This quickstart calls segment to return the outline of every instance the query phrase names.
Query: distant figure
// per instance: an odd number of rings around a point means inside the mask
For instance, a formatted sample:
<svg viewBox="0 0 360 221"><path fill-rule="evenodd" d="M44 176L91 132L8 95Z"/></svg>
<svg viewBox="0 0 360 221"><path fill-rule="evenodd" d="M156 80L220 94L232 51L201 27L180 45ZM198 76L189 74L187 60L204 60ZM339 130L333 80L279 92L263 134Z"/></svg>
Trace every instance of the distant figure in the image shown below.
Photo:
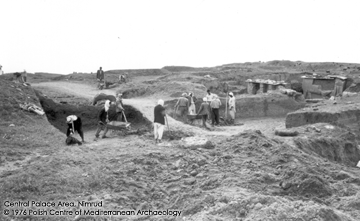
<svg viewBox="0 0 360 221"><path fill-rule="evenodd" d="M126 79L125 75L121 75L120 74L119 79L120 84L122 82L126 83Z"/></svg>
<svg viewBox="0 0 360 221"><path fill-rule="evenodd" d="M179 111L179 115L183 118L185 118L188 113L189 106L189 102L187 98L186 99L187 94L183 92L182 97L180 97L175 105L176 111L177 114Z"/></svg>
<svg viewBox="0 0 360 221"><path fill-rule="evenodd" d="M163 107L164 103L164 101L160 99L157 106L155 106L154 111L154 133L155 143L161 143L164 129L165 121L165 108Z"/></svg>
<svg viewBox="0 0 360 221"><path fill-rule="evenodd" d="M124 110L122 100L122 95L123 94L119 93L116 98L116 103L115 101L116 109L117 121L123 121L124 123L124 118L123 114Z"/></svg>
<svg viewBox="0 0 360 221"><path fill-rule="evenodd" d="M231 118L231 122L229 123L234 124L235 121L236 107L234 94L231 91L229 94L230 99L229 100L229 114Z"/></svg>
<svg viewBox="0 0 360 221"><path fill-rule="evenodd" d="M213 127L216 122L216 125L219 125L219 117L220 119L219 113L219 109L221 105L221 102L218 96L216 95L215 95L213 100L212 100L210 104L212 117L212 125Z"/></svg>
<svg viewBox="0 0 360 221"><path fill-rule="evenodd" d="M201 115L202 117L202 121L204 128L209 129L206 124L206 123L208 116L210 116L209 110L210 108L206 97L203 98L203 103L202 103L198 112L197 115Z"/></svg>
<svg viewBox="0 0 360 221"><path fill-rule="evenodd" d="M188 100L190 105L189 108L189 114L191 115L195 115L196 113L196 108L195 103L197 99L196 98L191 91L188 96Z"/></svg>
<svg viewBox="0 0 360 221"><path fill-rule="evenodd" d="M98 86L98 88L102 89L101 86L103 84L104 84L103 87L105 86L104 74L104 70L103 72L102 68L101 66L97 72L96 76L97 78L98 83L99 81Z"/></svg>
<svg viewBox="0 0 360 221"><path fill-rule="evenodd" d="M71 115L66 118L66 123L68 124L68 128L66 134L68 137L70 134L72 130L73 133L78 132L82 140L82 142L86 142L84 140L84 136L82 128L82 123L81 118L75 115Z"/></svg>
<svg viewBox="0 0 360 221"><path fill-rule="evenodd" d="M104 103L104 108L101 109L98 115L98 126L97 130L95 134L95 138L94 141L98 141L97 140L99 137L101 131L104 130L104 134L103 134L102 138L107 138L106 135L107 131L108 133L108 129L107 125L110 121L109 120L108 110L109 112L110 106L114 103L109 101L111 100L106 100L105 105Z"/></svg>
<svg viewBox="0 0 360 221"><path fill-rule="evenodd" d="M2 66L0 64L0 75L3 75L4 73L2 69Z"/></svg>
<svg viewBox="0 0 360 221"><path fill-rule="evenodd" d="M104 70L103 72L102 68L101 66L97 72L97 76L96 74L97 79L101 81L102 80L104 79Z"/></svg>

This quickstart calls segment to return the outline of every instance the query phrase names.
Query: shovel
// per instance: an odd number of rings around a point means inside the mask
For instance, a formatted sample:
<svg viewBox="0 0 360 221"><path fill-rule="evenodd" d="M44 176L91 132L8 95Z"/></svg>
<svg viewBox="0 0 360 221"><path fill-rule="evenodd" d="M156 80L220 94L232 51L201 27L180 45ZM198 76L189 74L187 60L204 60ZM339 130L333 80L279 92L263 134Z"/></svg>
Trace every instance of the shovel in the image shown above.
<svg viewBox="0 0 360 221"><path fill-rule="evenodd" d="M124 113L124 111L122 111L122 114L127 124L126 127L130 126L131 123L128 123L126 116Z"/></svg>
<svg viewBox="0 0 360 221"><path fill-rule="evenodd" d="M171 130L170 132L170 128L169 128L167 115L165 115L165 116L167 127L169 134L170 135L172 136L169 137L171 141L172 140L174 139L174 135L173 134Z"/></svg>

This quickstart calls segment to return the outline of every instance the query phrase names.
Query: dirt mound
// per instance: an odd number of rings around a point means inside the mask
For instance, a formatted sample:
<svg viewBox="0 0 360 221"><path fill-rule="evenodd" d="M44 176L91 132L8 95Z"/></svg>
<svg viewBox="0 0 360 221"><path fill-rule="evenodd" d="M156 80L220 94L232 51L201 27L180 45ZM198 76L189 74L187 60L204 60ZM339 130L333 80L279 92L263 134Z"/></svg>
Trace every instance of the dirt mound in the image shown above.
<svg viewBox="0 0 360 221"><path fill-rule="evenodd" d="M316 124L312 126L317 128L319 132L310 132L298 137L294 139L295 144L302 150L310 154L316 154L327 159L331 161L345 164L349 166L356 166L360 159L360 149L356 140L356 136L348 130L339 127L326 124ZM309 131L309 128L305 129Z"/></svg>
<svg viewBox="0 0 360 221"><path fill-rule="evenodd" d="M33 90L30 86L26 86L6 80L0 79L0 114L1 118L0 123L0 177L2 177L2 170L1 166L10 162L17 160L23 160L29 155L36 151L47 151L57 147L66 139L55 128L51 126L44 115L40 116L35 113L22 110L19 105L28 102L41 107L40 103ZM55 141L49 141L55 139Z"/></svg>
<svg viewBox="0 0 360 221"><path fill-rule="evenodd" d="M134 88L128 89L122 92L123 96L123 98L130 98L139 97L145 95L149 95L153 93L149 90L149 87L143 88L145 87L137 87L139 88Z"/></svg>
<svg viewBox="0 0 360 221"><path fill-rule="evenodd" d="M109 95L102 93L100 93L96 95L93 100L92 105L96 105L97 102L104 100L110 100L111 102L115 102L116 100L115 96L111 95Z"/></svg>
<svg viewBox="0 0 360 221"><path fill-rule="evenodd" d="M360 83L358 82L356 83L354 83L349 86L345 91L348 92L354 92L352 93L356 92L360 92Z"/></svg>

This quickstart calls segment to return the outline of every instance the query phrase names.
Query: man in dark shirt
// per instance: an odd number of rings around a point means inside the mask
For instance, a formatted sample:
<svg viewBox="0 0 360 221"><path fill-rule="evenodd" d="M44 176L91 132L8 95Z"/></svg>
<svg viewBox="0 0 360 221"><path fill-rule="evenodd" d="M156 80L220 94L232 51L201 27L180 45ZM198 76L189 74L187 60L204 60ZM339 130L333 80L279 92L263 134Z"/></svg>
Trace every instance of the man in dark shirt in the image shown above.
<svg viewBox="0 0 360 221"><path fill-rule="evenodd" d="M98 84L98 88L100 88L102 83L104 84L104 88L105 87L104 72L102 69L102 67L100 67L100 68L97 72L96 76L99 83Z"/></svg>
<svg viewBox="0 0 360 221"><path fill-rule="evenodd" d="M108 133L107 123L109 123L109 114L108 114L110 106L111 105L114 103L109 101L111 100L106 100L104 107L104 108L101 109L98 115L98 127L96 132L94 141L97 141L98 137L99 139L99 135L102 129L103 131L104 129L104 133L102 137L103 138L107 138L106 135L107 131Z"/></svg>
<svg viewBox="0 0 360 221"><path fill-rule="evenodd" d="M209 115L210 117L210 107L209 105L206 97L203 98L203 103L201 105L197 114L197 115L201 115L202 117L202 122L204 127L209 130L209 127L207 127L206 122L206 121L208 117Z"/></svg>
<svg viewBox="0 0 360 221"><path fill-rule="evenodd" d="M184 121L186 121L186 115L188 114L189 104L189 100L187 99L187 95L188 94L184 93L183 92L182 97L181 96L175 105L175 109L176 107L177 109L176 113L180 113L179 114Z"/></svg>
<svg viewBox="0 0 360 221"><path fill-rule="evenodd" d="M160 143L163 141L161 141L163 134L165 122L165 108L163 107L164 103L164 101L160 99L157 106L155 106L154 111L154 133L155 141L156 143Z"/></svg>
<svg viewBox="0 0 360 221"><path fill-rule="evenodd" d="M68 137L70 134L72 130L73 134L74 132L78 132L82 140L82 142L86 142L84 140L84 136L82 128L82 123L81 118L75 115L71 115L66 118L66 119L68 126L68 128L66 134Z"/></svg>

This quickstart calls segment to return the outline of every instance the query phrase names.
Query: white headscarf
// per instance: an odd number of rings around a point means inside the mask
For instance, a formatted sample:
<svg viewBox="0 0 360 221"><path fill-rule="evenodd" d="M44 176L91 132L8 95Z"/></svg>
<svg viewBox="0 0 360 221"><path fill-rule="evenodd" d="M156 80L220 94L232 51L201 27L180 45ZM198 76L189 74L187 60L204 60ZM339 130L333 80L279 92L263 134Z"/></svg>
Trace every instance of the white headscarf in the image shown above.
<svg viewBox="0 0 360 221"><path fill-rule="evenodd" d="M164 101L161 99L158 100L158 105L164 106L162 105L164 105Z"/></svg>
<svg viewBox="0 0 360 221"><path fill-rule="evenodd" d="M203 99L204 102L207 102L207 98L205 96Z"/></svg>
<svg viewBox="0 0 360 221"><path fill-rule="evenodd" d="M110 106L110 100L106 100L105 103L104 107L106 112L109 110Z"/></svg>
<svg viewBox="0 0 360 221"><path fill-rule="evenodd" d="M67 123L72 123L72 122L77 120L77 116L73 115L71 115L66 118Z"/></svg>

